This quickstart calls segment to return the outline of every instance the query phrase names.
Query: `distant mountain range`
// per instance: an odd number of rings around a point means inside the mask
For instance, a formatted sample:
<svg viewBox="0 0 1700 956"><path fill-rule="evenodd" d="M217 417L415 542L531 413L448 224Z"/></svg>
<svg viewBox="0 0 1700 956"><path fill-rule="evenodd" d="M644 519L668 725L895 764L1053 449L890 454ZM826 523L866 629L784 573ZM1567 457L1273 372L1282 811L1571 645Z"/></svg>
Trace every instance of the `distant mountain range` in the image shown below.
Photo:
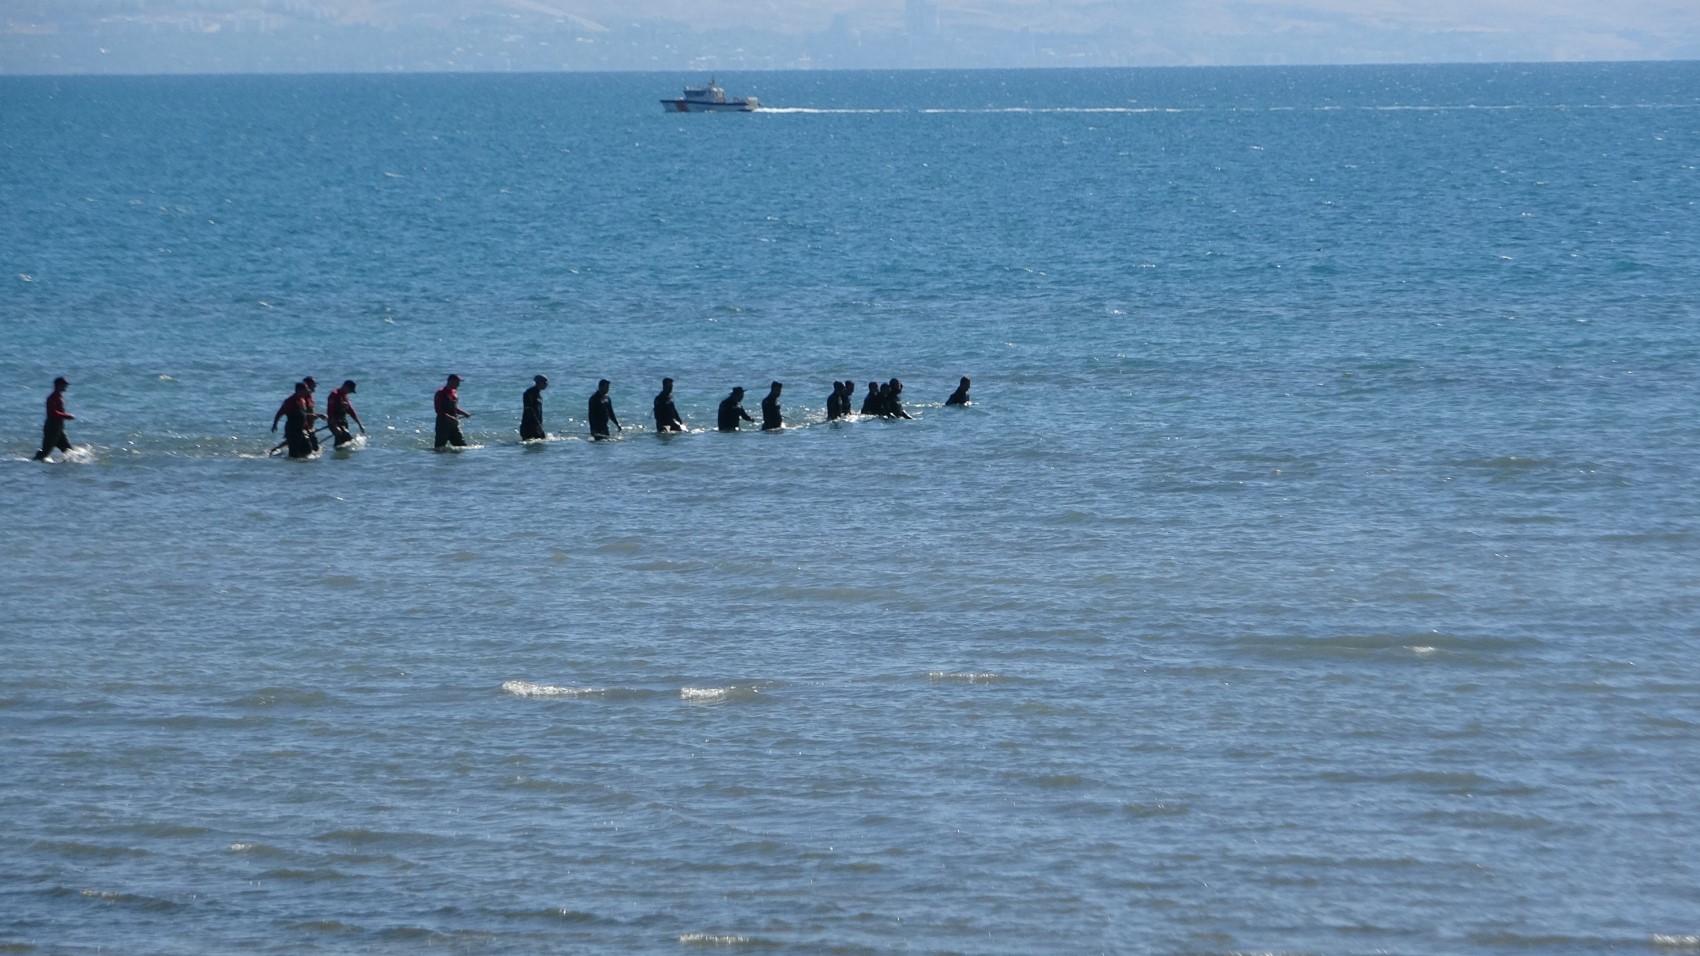
<svg viewBox="0 0 1700 956"><path fill-rule="evenodd" d="M648 70L1064 66L1553 60L1700 59L1700 4L1679 0L1630 0L1606 6L1578 0L1566 11L1554 0L1535 9L1528 0L1357 3L1353 0L1203 0L1182 4L1143 0L967 0L752 4L743 0L102 0L0 0L0 73L78 73Z"/></svg>

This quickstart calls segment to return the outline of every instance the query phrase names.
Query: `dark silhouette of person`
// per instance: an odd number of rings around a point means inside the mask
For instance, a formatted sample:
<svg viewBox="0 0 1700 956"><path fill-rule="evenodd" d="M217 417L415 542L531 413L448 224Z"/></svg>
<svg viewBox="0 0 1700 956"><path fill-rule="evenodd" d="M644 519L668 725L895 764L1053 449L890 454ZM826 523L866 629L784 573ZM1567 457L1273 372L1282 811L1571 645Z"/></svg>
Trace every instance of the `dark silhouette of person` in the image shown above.
<svg viewBox="0 0 1700 956"><path fill-rule="evenodd" d="M869 381L868 390L863 402L860 412L863 415L873 416L881 414L880 382Z"/></svg>
<svg viewBox="0 0 1700 956"><path fill-rule="evenodd" d="M903 408L901 398L903 386L900 380L894 377L881 391L883 406L881 414L885 417L890 418L913 419Z"/></svg>
<svg viewBox="0 0 1700 956"><path fill-rule="evenodd" d="M760 404L763 415L761 430L766 431L778 430L784 427L779 399L782 388L782 383L775 381L770 384L770 391Z"/></svg>
<svg viewBox="0 0 1700 956"><path fill-rule="evenodd" d="M288 448L288 457L293 459L308 458L317 450L309 439L312 423L318 416L310 410L312 406L310 390L304 381L296 384L294 393L283 402L280 412L285 421L285 443Z"/></svg>
<svg viewBox="0 0 1700 956"><path fill-rule="evenodd" d="M718 409L718 430L722 432L731 432L739 430L739 420L754 422L743 408L741 404L745 391L742 387L734 387L728 397L721 402Z"/></svg>
<svg viewBox="0 0 1700 956"><path fill-rule="evenodd" d="M305 379L295 384L291 394L283 400L275 414L271 429L275 433L280 419L285 421L285 440L270 450L274 452L287 445L290 458L306 457L318 450L318 446L313 423L322 417L315 412L311 388ZM300 434L290 431L292 421Z"/></svg>
<svg viewBox="0 0 1700 956"><path fill-rule="evenodd" d="M434 398L434 407L436 415L435 448L439 450L446 446L464 447L468 444L461 431L459 420L470 417L470 413L458 408L458 386L462 380L458 375L452 374L447 377L445 386L436 391Z"/></svg>
<svg viewBox="0 0 1700 956"><path fill-rule="evenodd" d="M846 403L843 391L843 383L835 380L833 384L832 391L826 402L826 421L833 421L843 417L846 413Z"/></svg>
<svg viewBox="0 0 1700 956"><path fill-rule="evenodd" d="M589 398L588 405L589 428L595 440L609 439L610 435L608 426L611 421L617 429L623 431L614 410L609 392L611 383L608 379L599 380L597 391Z"/></svg>
<svg viewBox="0 0 1700 956"><path fill-rule="evenodd" d="M46 415L43 427L43 441L40 449L35 455L33 461L47 461L54 449L68 453L72 448L65 431L65 422L75 420L74 416L66 411L64 405L64 393L70 384L65 377L57 377L53 382L53 389L45 403Z"/></svg>
<svg viewBox="0 0 1700 956"><path fill-rule="evenodd" d="M874 401L873 414L882 417L889 417L890 387L889 383L880 383Z"/></svg>
<svg viewBox="0 0 1700 956"><path fill-rule="evenodd" d="M945 406L965 406L971 404L969 395L970 379L965 376L960 379L959 387L945 401Z"/></svg>
<svg viewBox="0 0 1700 956"><path fill-rule="evenodd" d="M327 398L327 413L326 420L334 439L334 446L339 447L353 440L354 436L348 427L348 422L351 417L363 436L366 431L349 397L356 393L358 384L353 380L346 380L339 388L332 391Z"/></svg>
<svg viewBox="0 0 1700 956"><path fill-rule="evenodd" d="M306 412L308 417L308 429L307 436L313 451L317 452L320 448L320 443L318 437L318 430L312 423L325 417L316 412L316 380L311 376L306 376L301 380L307 386L307 393L305 397Z"/></svg>
<svg viewBox="0 0 1700 956"><path fill-rule="evenodd" d="M663 378L660 392L655 396L653 408L656 432L680 432L686 430L676 408L672 394L674 381L670 378Z"/></svg>
<svg viewBox="0 0 1700 956"><path fill-rule="evenodd" d="M271 430L276 433L279 423L285 416L292 402L304 393L302 389L306 389L305 409L311 414L313 406L311 391L305 379L295 383L290 394L283 400L274 415Z"/></svg>
<svg viewBox="0 0 1700 956"><path fill-rule="evenodd" d="M522 441L539 440L547 437L543 424L543 408L542 393L550 383L545 375L534 375L534 385L524 391L522 395L522 418L519 429Z"/></svg>

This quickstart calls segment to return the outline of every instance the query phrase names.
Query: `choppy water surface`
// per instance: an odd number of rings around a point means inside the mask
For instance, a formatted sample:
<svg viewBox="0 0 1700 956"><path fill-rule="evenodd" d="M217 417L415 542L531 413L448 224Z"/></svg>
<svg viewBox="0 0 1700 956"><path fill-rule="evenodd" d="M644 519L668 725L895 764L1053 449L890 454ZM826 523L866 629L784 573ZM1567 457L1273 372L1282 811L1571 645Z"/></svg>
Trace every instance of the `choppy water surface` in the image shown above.
<svg viewBox="0 0 1700 956"><path fill-rule="evenodd" d="M656 101L690 78L667 76L0 79L0 364L11 424L0 439L5 559L0 575L0 945L17 952L524 951L1567 953L1700 951L1697 462L1700 67L1654 65L720 76L728 90L785 108L746 116L666 116ZM367 442L305 463L266 458L271 411L301 375L357 380ZM785 381L785 433L653 435L648 402L665 374L699 429L730 386ZM822 422L830 380L902 377L914 421ZM32 465L42 399L54 374L71 377L73 461ZM430 452L430 392L459 372L473 450ZM585 442L585 400L601 376L613 380L621 440ZM550 443L518 445L519 391L545 372ZM975 378L973 408L941 407L962 374Z"/></svg>

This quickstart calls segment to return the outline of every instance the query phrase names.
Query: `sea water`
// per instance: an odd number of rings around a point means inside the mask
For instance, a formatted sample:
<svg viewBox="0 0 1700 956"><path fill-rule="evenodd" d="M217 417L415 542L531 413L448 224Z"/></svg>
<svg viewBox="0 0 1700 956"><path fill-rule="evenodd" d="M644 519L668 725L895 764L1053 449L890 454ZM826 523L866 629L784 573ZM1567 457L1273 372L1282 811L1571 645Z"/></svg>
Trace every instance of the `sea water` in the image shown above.
<svg viewBox="0 0 1700 956"><path fill-rule="evenodd" d="M723 86L777 108L746 115L666 115L658 102L697 77L670 75L0 78L0 543L0 947L10 952L691 952L1568 953L1700 951L1700 515L1700 286L1700 64L721 75ZM303 462L268 456L276 405L305 374L327 392L352 377L365 441ZM913 420L823 421L832 381L895 378ZM736 385L752 414L771 380L784 382L785 431L715 434L714 407ZM54 376L69 377L70 460L30 463ZM471 449L432 452L432 391L457 372ZM673 377L690 434L657 436L647 413L662 376ZM519 444L520 391L545 373L547 442ZM608 377L623 431L588 442L585 400ZM974 404L942 407L965 374Z"/></svg>

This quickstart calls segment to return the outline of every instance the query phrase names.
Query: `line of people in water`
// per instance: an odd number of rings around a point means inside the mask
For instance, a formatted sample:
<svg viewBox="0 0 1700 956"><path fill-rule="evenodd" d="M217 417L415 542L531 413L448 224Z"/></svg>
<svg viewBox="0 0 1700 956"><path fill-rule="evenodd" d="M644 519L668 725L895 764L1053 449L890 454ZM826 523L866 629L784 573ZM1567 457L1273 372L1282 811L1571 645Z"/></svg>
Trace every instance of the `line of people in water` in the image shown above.
<svg viewBox="0 0 1700 956"><path fill-rule="evenodd" d="M458 388L462 380L458 375L450 375L435 397L436 422L434 448L466 446L459 422L471 414L459 408ZM903 382L895 378L887 382L870 381L860 413L866 416L912 419L902 406ZM591 436L595 441L613 437L609 429L624 430L612 403L610 380L601 379L587 403L587 419ZM546 376L539 374L522 395L522 411L519 429L522 442L548 438L544 423L543 393L551 384ZM665 377L652 405L655 429L660 434L687 430L673 397L674 379ZM738 431L742 422L756 423L743 406L745 389L736 386L718 406L716 428L721 432ZM852 414L856 386L853 381L835 381L825 409L828 422ZM783 384L775 380L760 404L762 415L760 429L767 432L785 427L780 404ZM970 378L962 377L958 387L946 400L946 406L969 405Z"/></svg>
<svg viewBox="0 0 1700 956"><path fill-rule="evenodd" d="M315 398L316 380L309 376L298 382L277 409L270 429L275 433L282 422L285 436L270 452L286 449L289 458L306 458L320 451L318 422L323 421L337 448L355 439L350 423L363 435L367 432L352 401L358 384L350 378L328 395L325 413L318 413ZM472 414L459 407L460 376L452 373L434 395L435 449L467 446L460 423ZM64 396L70 381L59 376L47 401L42 445L34 460L47 460L53 451L69 452L72 447L65 430L65 423L76 419L65 409ZM912 419L902 405L903 382L894 377L887 382L870 381L859 414L890 419ZM522 394L521 441L545 440L543 393L550 385L546 376L539 374ZM610 395L611 383L603 378L588 401L587 416L592 439L610 439L609 425L623 432ZM659 433L687 431L673 398L673 378L664 378L653 403L654 426ZM745 389L735 386L717 409L717 430L738 431L741 422L756 422L743 407ZM825 407L828 422L853 415L856 386L854 381L835 381ZM780 399L784 385L775 380L760 404L763 432L784 428ZM948 406L969 405L970 378L962 376L958 387L944 403Z"/></svg>

